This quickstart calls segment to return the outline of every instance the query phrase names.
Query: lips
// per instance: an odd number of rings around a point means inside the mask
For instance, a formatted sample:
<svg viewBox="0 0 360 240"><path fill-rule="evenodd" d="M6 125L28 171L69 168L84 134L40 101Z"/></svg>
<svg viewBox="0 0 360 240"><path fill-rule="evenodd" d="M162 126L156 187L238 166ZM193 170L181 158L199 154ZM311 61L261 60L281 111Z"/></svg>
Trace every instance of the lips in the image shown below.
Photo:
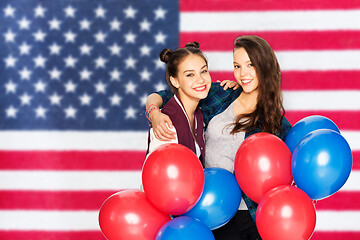
<svg viewBox="0 0 360 240"><path fill-rule="evenodd" d="M193 89L196 91L200 91L198 92L202 91L205 91L207 87L205 86L207 85L202 85L204 86L200 86Z"/></svg>
<svg viewBox="0 0 360 240"><path fill-rule="evenodd" d="M253 80L251 79L243 79L241 80L242 84L246 84L245 85L251 82Z"/></svg>

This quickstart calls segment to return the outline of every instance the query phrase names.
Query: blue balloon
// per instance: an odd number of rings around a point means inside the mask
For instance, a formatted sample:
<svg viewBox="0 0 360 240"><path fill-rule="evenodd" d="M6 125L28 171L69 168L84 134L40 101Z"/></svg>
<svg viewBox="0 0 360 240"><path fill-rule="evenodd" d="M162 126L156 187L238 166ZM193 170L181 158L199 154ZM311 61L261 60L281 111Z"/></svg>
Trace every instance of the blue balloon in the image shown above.
<svg viewBox="0 0 360 240"><path fill-rule="evenodd" d="M203 223L195 219L185 216L181 216L173 219L168 222L162 226L157 235L155 239L158 240L177 240L181 239L192 240L200 240L204 239L209 240L215 240L214 236L210 229Z"/></svg>
<svg viewBox="0 0 360 240"><path fill-rule="evenodd" d="M204 170L205 178L203 193L195 206L184 215L197 219L204 223L212 230L220 227L227 223L236 213L240 204L241 198L241 191L234 174L225 169L219 168L208 168Z"/></svg>
<svg viewBox="0 0 360 240"><path fill-rule="evenodd" d="M323 199L337 192L346 182L350 174L352 167L352 153L349 145L342 135L332 130L323 129L321 130L316 130L310 133L303 138L295 149L292 158L292 172L296 186L306 192L311 199L318 200Z"/></svg>
<svg viewBox="0 0 360 240"><path fill-rule="evenodd" d="M341 133L339 129L333 121L326 117L317 115L313 115L313 116L306 117L298 121L290 130L285 140L286 145L287 145L291 152L293 154L294 150L303 137L304 137L309 133L315 130L324 129L328 129L333 130L339 133Z"/></svg>

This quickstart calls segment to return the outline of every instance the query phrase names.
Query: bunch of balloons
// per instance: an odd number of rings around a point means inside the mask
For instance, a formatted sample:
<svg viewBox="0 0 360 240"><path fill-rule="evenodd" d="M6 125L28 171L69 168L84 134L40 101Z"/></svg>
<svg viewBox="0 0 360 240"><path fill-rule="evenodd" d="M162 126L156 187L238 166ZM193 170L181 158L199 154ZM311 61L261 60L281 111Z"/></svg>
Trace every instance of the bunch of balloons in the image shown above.
<svg viewBox="0 0 360 240"><path fill-rule="evenodd" d="M129 239L152 239L164 240L187 239L191 240L206 239L215 239L211 231L227 223L236 213L241 200L241 191L234 175L225 169L217 168L209 168L204 170L197 156L188 148L179 144L172 143L162 145L152 152L145 161L142 170L142 185L144 191L132 190L121 191L109 197L103 204L99 213L99 223L103 234L108 240Z"/></svg>
<svg viewBox="0 0 360 240"><path fill-rule="evenodd" d="M352 154L349 145L341 134L337 126L328 118L321 116L309 116L297 122L290 130L284 143L274 135L266 133L256 133L245 139L239 148L235 160L235 176L243 192L255 202L259 203L256 216L256 222L260 235L264 240L287 239L309 239L314 232L316 220L316 212L313 201L326 198L338 191L346 182L350 174L352 166Z"/></svg>
<svg viewBox="0 0 360 240"><path fill-rule="evenodd" d="M150 240L165 240L186 239L190 240L207 239L215 239L211 231L224 225L235 215L240 204L242 192L258 204L256 222L260 234L263 240L288 239L309 239L314 232L316 220L316 211L312 200L321 200L337 192L345 183L349 177L352 166L352 155L350 147L335 124L328 118L321 116L310 116L299 121L290 129L285 142L270 133L256 133L245 139L237 151L234 164L235 175L227 170L219 168L208 168L204 170L197 156L185 146L173 143L162 145L152 152L145 161L142 170L142 182L143 190L126 190L118 192L105 200L99 212L99 222L102 233L109 240L129 239Z"/></svg>

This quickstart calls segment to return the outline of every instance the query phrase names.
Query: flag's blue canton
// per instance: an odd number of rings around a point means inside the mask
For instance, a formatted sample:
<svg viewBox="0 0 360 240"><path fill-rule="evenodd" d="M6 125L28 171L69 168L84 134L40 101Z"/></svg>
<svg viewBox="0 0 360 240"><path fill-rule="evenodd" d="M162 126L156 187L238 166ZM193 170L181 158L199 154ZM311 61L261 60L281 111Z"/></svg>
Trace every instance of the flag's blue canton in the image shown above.
<svg viewBox="0 0 360 240"><path fill-rule="evenodd" d="M2 0L0 6L0 129L74 129L85 130L98 129L139 130L148 128L144 115L146 97L148 93L165 88L164 65L158 60L159 52L166 47L175 49L178 45L179 12L177 2L165 0L147 1L108 0L104 1L76 0L72 1Z"/></svg>

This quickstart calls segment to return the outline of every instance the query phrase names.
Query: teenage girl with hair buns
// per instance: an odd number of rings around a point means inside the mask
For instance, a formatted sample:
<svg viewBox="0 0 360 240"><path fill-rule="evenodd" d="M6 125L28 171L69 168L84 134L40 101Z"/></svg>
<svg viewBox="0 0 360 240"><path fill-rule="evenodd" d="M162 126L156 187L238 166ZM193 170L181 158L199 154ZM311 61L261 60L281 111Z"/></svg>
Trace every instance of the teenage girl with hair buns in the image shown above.
<svg viewBox="0 0 360 240"><path fill-rule="evenodd" d="M175 132L176 139L170 142L182 144L192 150L199 158L204 165L205 147L203 129L203 115L198 105L199 101L207 97L211 84L211 78L208 70L208 66L206 58L199 48L199 43L195 42L187 43L184 48L180 48L173 51L170 49L164 49L160 54L160 60L166 63L166 81L173 95L163 108L162 113L168 115L171 120L174 127L171 131ZM148 154L161 145L165 143L169 143L169 141L162 141L157 139L154 135L152 127L149 133L148 150ZM153 104L148 106L147 113L149 115L154 111L160 110Z"/></svg>

